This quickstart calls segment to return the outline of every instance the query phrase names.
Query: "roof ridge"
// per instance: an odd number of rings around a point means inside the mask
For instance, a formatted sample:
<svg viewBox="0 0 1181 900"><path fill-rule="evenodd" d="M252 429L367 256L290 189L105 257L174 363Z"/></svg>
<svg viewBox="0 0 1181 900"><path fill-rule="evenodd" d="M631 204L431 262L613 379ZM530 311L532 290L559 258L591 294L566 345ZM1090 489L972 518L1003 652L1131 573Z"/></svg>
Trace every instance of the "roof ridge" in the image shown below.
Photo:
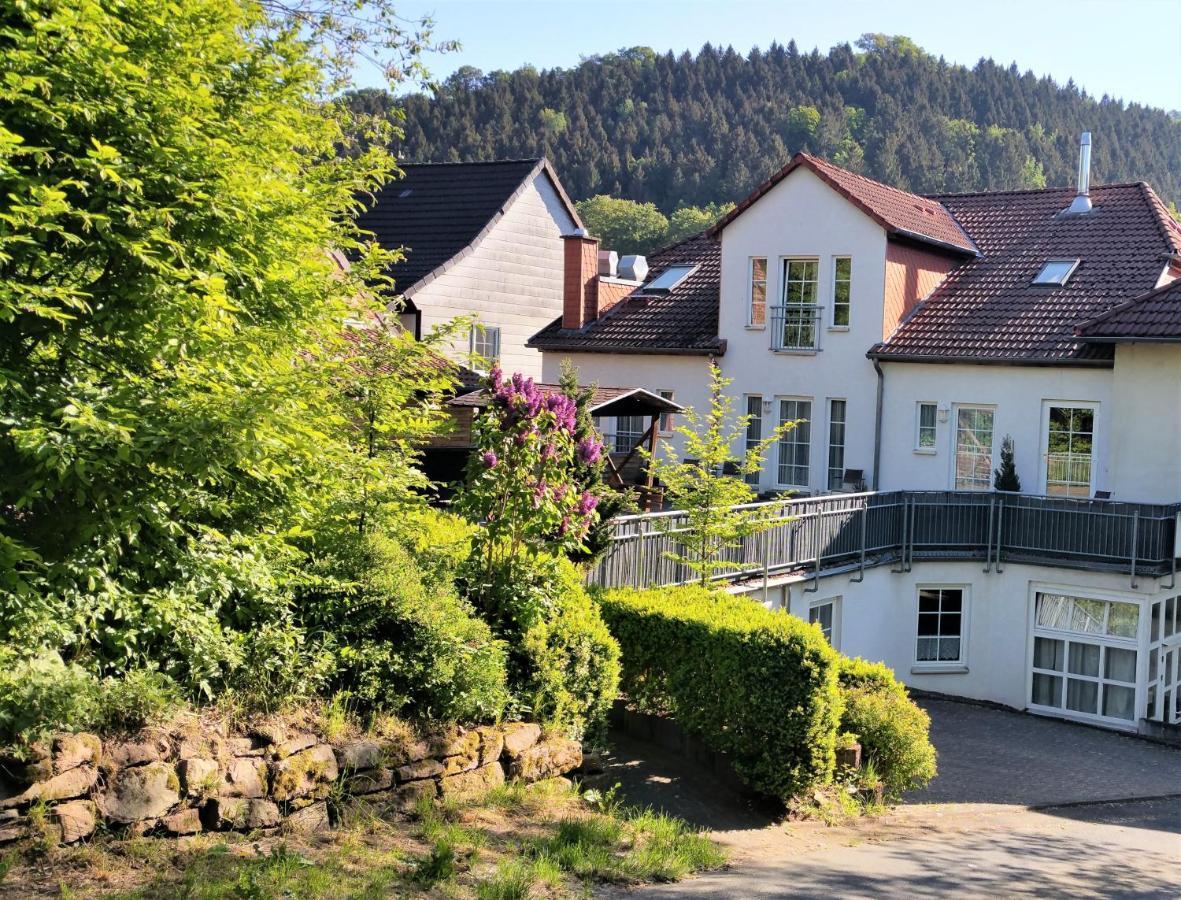
<svg viewBox="0 0 1181 900"><path fill-rule="evenodd" d="M1068 185L1039 188L1017 188L1013 189L946 192L918 195L928 199L958 198L965 197L1049 193L1070 190L1076 190L1074 186ZM1095 185L1091 186L1090 191L1114 188L1128 188L1147 184L1141 180Z"/></svg>
<svg viewBox="0 0 1181 900"><path fill-rule="evenodd" d="M535 164L547 158L543 156L531 157L507 158L489 160L445 161L397 161L398 168L403 168L409 166L426 167L464 166L487 165L499 165L528 163Z"/></svg>

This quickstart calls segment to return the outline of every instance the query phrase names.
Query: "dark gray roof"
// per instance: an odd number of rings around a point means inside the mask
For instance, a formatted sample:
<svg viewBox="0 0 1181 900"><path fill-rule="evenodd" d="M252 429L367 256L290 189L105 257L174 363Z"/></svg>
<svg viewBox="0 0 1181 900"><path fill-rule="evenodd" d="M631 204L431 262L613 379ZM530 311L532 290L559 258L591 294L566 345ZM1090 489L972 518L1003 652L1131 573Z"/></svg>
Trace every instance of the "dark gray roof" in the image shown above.
<svg viewBox="0 0 1181 900"><path fill-rule="evenodd" d="M543 158L466 163L400 164L405 176L386 185L374 197L359 218L360 227L372 233L379 244L386 249L405 248L406 259L392 268L396 292L408 296L473 249L538 172L545 171L578 227L581 223L551 166Z"/></svg>
<svg viewBox="0 0 1181 900"><path fill-rule="evenodd" d="M1144 295L1125 302L1106 313L1081 324L1075 330L1075 334L1090 342L1181 342L1181 281L1174 281Z"/></svg>
<svg viewBox="0 0 1181 900"><path fill-rule="evenodd" d="M719 242L707 231L653 254L649 260L649 281L673 265L695 265L697 270L668 293L644 295L639 289L617 303L599 318L576 330L564 329L560 317L531 338L527 345L538 349L585 352L721 355L726 348L718 336L718 316L721 250Z"/></svg>

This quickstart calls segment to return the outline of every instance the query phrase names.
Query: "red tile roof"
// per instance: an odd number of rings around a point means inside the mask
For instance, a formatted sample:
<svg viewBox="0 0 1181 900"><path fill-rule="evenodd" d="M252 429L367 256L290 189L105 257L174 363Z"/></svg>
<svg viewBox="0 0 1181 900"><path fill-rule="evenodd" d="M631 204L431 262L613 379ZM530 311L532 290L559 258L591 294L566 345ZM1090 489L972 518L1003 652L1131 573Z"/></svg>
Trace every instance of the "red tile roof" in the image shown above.
<svg viewBox="0 0 1181 900"><path fill-rule="evenodd" d="M1123 303L1107 312L1080 324L1075 329L1075 334L1091 342L1113 343L1131 340L1168 342L1181 341L1181 279Z"/></svg>
<svg viewBox="0 0 1181 900"><path fill-rule="evenodd" d="M644 295L637 290L581 329L563 329L560 317L531 338L527 345L542 350L585 352L721 355L725 348L718 336L718 317L721 250L719 242L706 232L659 251L649 259L649 281L673 265L696 265L697 269L667 294Z"/></svg>
<svg viewBox="0 0 1181 900"><path fill-rule="evenodd" d="M886 341L871 349L869 356L888 360L1002 362L1029 364L1109 364L1111 348L1083 342L1075 334L1075 326L1153 288L1170 256L1181 252L1181 229L1175 228L1159 199L1145 183L1092 187L1093 212L1083 215L1061 216L1075 194L1068 188L952 195L935 198L950 210L972 238L983 255L957 268ZM1038 286L1030 283L1046 260L1078 257L1080 264L1065 286Z"/></svg>
<svg viewBox="0 0 1181 900"><path fill-rule="evenodd" d="M892 236L907 238L959 253L976 254L976 246L948 209L935 200L895 188L838 167L824 160L802 152L795 154L790 163L757 188L714 226L714 233L719 234L727 225L798 168L807 168L883 227Z"/></svg>

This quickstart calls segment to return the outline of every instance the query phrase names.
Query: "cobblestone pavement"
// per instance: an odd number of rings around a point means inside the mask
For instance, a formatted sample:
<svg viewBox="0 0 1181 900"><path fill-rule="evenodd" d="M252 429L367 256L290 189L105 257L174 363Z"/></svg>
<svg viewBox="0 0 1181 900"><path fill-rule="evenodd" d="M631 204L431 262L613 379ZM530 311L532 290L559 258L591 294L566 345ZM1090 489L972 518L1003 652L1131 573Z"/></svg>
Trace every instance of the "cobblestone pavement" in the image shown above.
<svg viewBox="0 0 1181 900"><path fill-rule="evenodd" d="M1035 807L1099 801L1181 795L1181 751L1114 732L1041 717L948 700L921 699L932 718L931 736L939 754L939 774L927 789L908 798L913 802L1014 804Z"/></svg>
<svg viewBox="0 0 1181 900"><path fill-rule="evenodd" d="M940 775L925 789L885 816L831 828L818 822L778 823L773 813L725 791L707 772L642 742L620 737L606 779L620 782L626 799L673 813L708 831L731 852L728 868L677 884L604 892L610 896L741 898L802 897L1181 897L1181 752L1115 733L956 701L923 699L932 717L932 737L939 754Z"/></svg>

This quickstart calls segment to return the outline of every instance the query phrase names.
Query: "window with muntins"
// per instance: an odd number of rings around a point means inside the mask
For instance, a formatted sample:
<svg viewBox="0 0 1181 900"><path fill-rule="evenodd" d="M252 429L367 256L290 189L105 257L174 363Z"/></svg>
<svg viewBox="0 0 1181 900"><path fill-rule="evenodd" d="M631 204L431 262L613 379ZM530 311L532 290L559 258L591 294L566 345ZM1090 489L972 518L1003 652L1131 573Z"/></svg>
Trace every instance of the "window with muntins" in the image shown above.
<svg viewBox="0 0 1181 900"><path fill-rule="evenodd" d="M474 324L471 329L470 338L470 347L475 367L482 369L498 360L500 355L500 328L496 326Z"/></svg>
<svg viewBox="0 0 1181 900"><path fill-rule="evenodd" d="M796 425L778 440L778 484L805 487L809 482L811 401L792 399L781 399L780 404L780 424L797 421Z"/></svg>
<svg viewBox="0 0 1181 900"><path fill-rule="evenodd" d="M833 325L843 327L849 326L850 322L851 287L851 257L834 257L833 305Z"/></svg>
<svg viewBox="0 0 1181 900"><path fill-rule="evenodd" d="M751 263L750 302L748 324L754 326L764 326L766 321L767 262L767 257L753 257Z"/></svg>
<svg viewBox="0 0 1181 900"><path fill-rule="evenodd" d="M829 399L828 467L828 490L833 491L840 490L843 484L845 463L846 411L846 401L842 399Z"/></svg>
<svg viewBox="0 0 1181 900"><path fill-rule="evenodd" d="M1079 497L1090 497L1092 480L1092 455L1094 435L1094 409L1089 407L1049 406L1046 462L1046 494Z"/></svg>
<svg viewBox="0 0 1181 900"><path fill-rule="evenodd" d="M956 418L956 430L954 488L958 490L988 490L992 483L993 459L993 434L994 412L991 408L973 407L958 407Z"/></svg>
<svg viewBox="0 0 1181 900"><path fill-rule="evenodd" d="M935 451L937 444L937 403L921 402L917 404L916 423L916 440L915 445L916 449L923 450Z"/></svg>
<svg viewBox="0 0 1181 900"><path fill-rule="evenodd" d="M644 416L636 415L634 416L620 416L616 418L616 428L613 445L615 453L630 453L640 441L646 432L645 420Z"/></svg>
<svg viewBox="0 0 1181 900"><path fill-rule="evenodd" d="M746 399L746 414L748 418L745 439L745 448L747 453L754 449L762 439L762 396L748 395ZM760 473L757 471L747 474L745 479L750 485L758 486L760 478Z"/></svg>
<svg viewBox="0 0 1181 900"><path fill-rule="evenodd" d="M814 350L819 347L817 343L820 308L817 304L818 290L818 261L814 259L783 259L783 293L782 304L773 310L773 350L798 349Z"/></svg>
<svg viewBox="0 0 1181 900"><path fill-rule="evenodd" d="M819 624L826 640L835 648L835 632L834 628L835 618L836 600L828 600L811 605L809 609L808 619L809 623Z"/></svg>
<svg viewBox="0 0 1181 900"><path fill-rule="evenodd" d="M921 588L919 592L919 600L916 657L918 663L950 664L964 662L964 590L960 588Z"/></svg>

